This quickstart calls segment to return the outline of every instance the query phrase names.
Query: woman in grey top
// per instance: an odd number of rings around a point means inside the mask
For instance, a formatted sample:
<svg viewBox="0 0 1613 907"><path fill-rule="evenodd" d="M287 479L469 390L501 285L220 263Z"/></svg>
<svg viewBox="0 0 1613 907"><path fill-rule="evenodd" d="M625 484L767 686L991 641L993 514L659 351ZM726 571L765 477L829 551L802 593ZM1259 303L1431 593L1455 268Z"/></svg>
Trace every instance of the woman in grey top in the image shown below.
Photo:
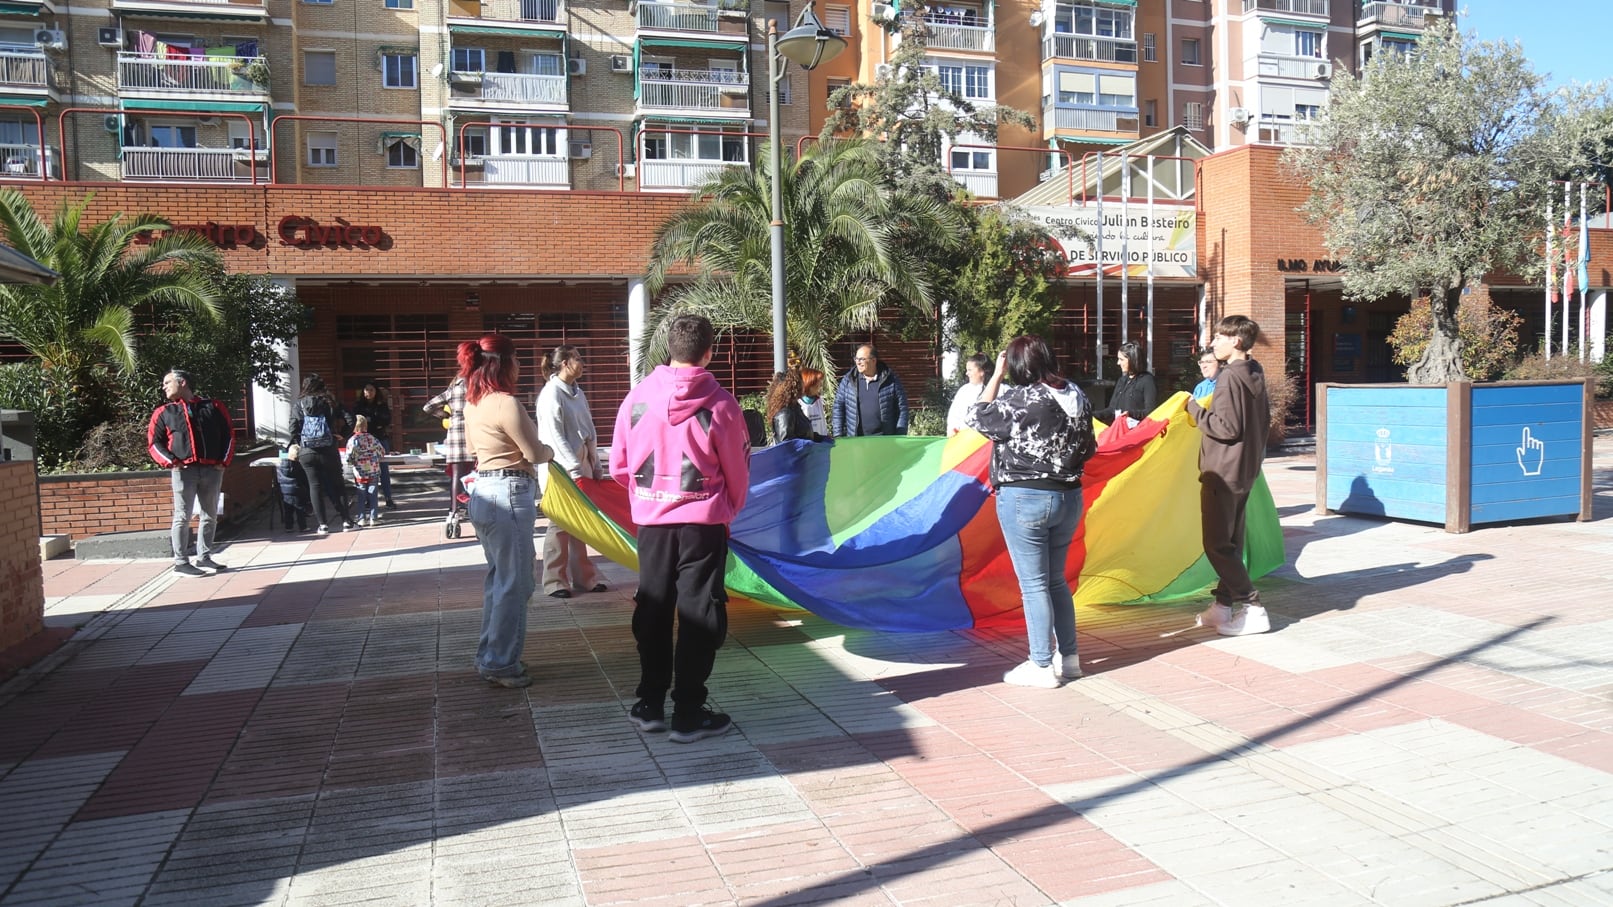
<svg viewBox="0 0 1613 907"><path fill-rule="evenodd" d="M573 480L598 478L601 472L597 450L597 433L586 399L578 383L585 372L585 363L580 348L563 344L555 349L548 362L552 372L537 400L536 417L540 439L554 451L554 463L565 470ZM569 598L575 592L604 592L607 588L589 557L586 544L551 523L544 539L542 584L545 592L552 597ZM540 481L545 481L546 471L540 471Z"/></svg>

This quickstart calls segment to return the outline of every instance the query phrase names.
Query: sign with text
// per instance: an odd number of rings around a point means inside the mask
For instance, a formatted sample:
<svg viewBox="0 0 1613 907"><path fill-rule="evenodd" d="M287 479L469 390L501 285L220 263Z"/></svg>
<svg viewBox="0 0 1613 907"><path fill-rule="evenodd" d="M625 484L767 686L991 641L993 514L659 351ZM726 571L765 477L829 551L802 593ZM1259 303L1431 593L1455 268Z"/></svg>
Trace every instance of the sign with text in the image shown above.
<svg viewBox="0 0 1613 907"><path fill-rule="evenodd" d="M1052 234L1066 262L1065 276L1092 276L1098 267L1099 234L1104 274L1117 277L1123 265L1132 277L1156 276L1174 278L1197 277L1195 209L1190 205L1154 203L1151 213L1147 204L1132 203L1123 212L1120 203L1104 203L1101 228L1095 202L1068 206L1026 207L1025 211ZM1087 238L1076 238L1074 230L1080 230Z"/></svg>

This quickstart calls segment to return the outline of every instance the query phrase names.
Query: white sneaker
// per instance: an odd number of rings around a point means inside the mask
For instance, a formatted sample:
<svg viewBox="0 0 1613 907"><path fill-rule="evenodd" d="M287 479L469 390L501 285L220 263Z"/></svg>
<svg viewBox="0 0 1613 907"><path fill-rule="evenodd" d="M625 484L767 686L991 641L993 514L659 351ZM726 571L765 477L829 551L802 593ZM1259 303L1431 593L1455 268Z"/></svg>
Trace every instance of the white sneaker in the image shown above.
<svg viewBox="0 0 1613 907"><path fill-rule="evenodd" d="M1066 655L1057 655L1054 665L1060 678L1066 681L1071 681L1079 679L1083 676L1079 661L1079 655L1074 653Z"/></svg>
<svg viewBox="0 0 1613 907"><path fill-rule="evenodd" d="M327 524L319 524L317 531L320 535L328 534L329 530Z"/></svg>
<svg viewBox="0 0 1613 907"><path fill-rule="evenodd" d="M1217 602L1213 604L1207 609L1196 616L1196 627L1218 629L1228 623L1232 617L1231 609L1229 605Z"/></svg>
<svg viewBox="0 0 1613 907"><path fill-rule="evenodd" d="M1229 636L1253 635L1267 632L1271 629L1268 615L1264 606L1251 604L1238 608L1229 621L1215 628L1219 634Z"/></svg>
<svg viewBox="0 0 1613 907"><path fill-rule="evenodd" d="M1008 684L1047 689L1056 689L1060 684L1057 664L1044 667L1036 665L1033 661L1027 660L1004 674L1003 681Z"/></svg>

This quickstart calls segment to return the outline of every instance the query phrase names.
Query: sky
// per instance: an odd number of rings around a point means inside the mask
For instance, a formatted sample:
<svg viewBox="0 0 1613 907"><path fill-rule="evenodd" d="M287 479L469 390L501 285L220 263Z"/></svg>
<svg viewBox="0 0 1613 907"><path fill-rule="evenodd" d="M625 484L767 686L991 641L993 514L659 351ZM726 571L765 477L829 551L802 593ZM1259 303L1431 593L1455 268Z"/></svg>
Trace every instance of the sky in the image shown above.
<svg viewBox="0 0 1613 907"><path fill-rule="evenodd" d="M1606 0L1458 0L1458 9L1466 13L1462 21L1462 30L1476 33L1480 39L1519 41L1536 72L1548 76L1554 85L1598 82L1613 78L1613 56L1605 52L1613 6Z"/></svg>

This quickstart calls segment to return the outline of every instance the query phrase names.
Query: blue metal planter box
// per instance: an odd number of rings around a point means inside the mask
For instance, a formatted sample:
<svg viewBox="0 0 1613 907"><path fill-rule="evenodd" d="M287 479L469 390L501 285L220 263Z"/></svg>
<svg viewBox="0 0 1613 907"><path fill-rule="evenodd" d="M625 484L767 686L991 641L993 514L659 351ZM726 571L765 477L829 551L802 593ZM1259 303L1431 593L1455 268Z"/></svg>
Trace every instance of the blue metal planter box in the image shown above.
<svg viewBox="0 0 1613 907"><path fill-rule="evenodd" d="M1591 517L1591 382L1548 382L1456 383L1440 386L1396 384L1358 385L1323 384L1318 386L1317 511L1365 514L1443 524L1448 532L1466 532L1474 525L1555 516Z"/></svg>

